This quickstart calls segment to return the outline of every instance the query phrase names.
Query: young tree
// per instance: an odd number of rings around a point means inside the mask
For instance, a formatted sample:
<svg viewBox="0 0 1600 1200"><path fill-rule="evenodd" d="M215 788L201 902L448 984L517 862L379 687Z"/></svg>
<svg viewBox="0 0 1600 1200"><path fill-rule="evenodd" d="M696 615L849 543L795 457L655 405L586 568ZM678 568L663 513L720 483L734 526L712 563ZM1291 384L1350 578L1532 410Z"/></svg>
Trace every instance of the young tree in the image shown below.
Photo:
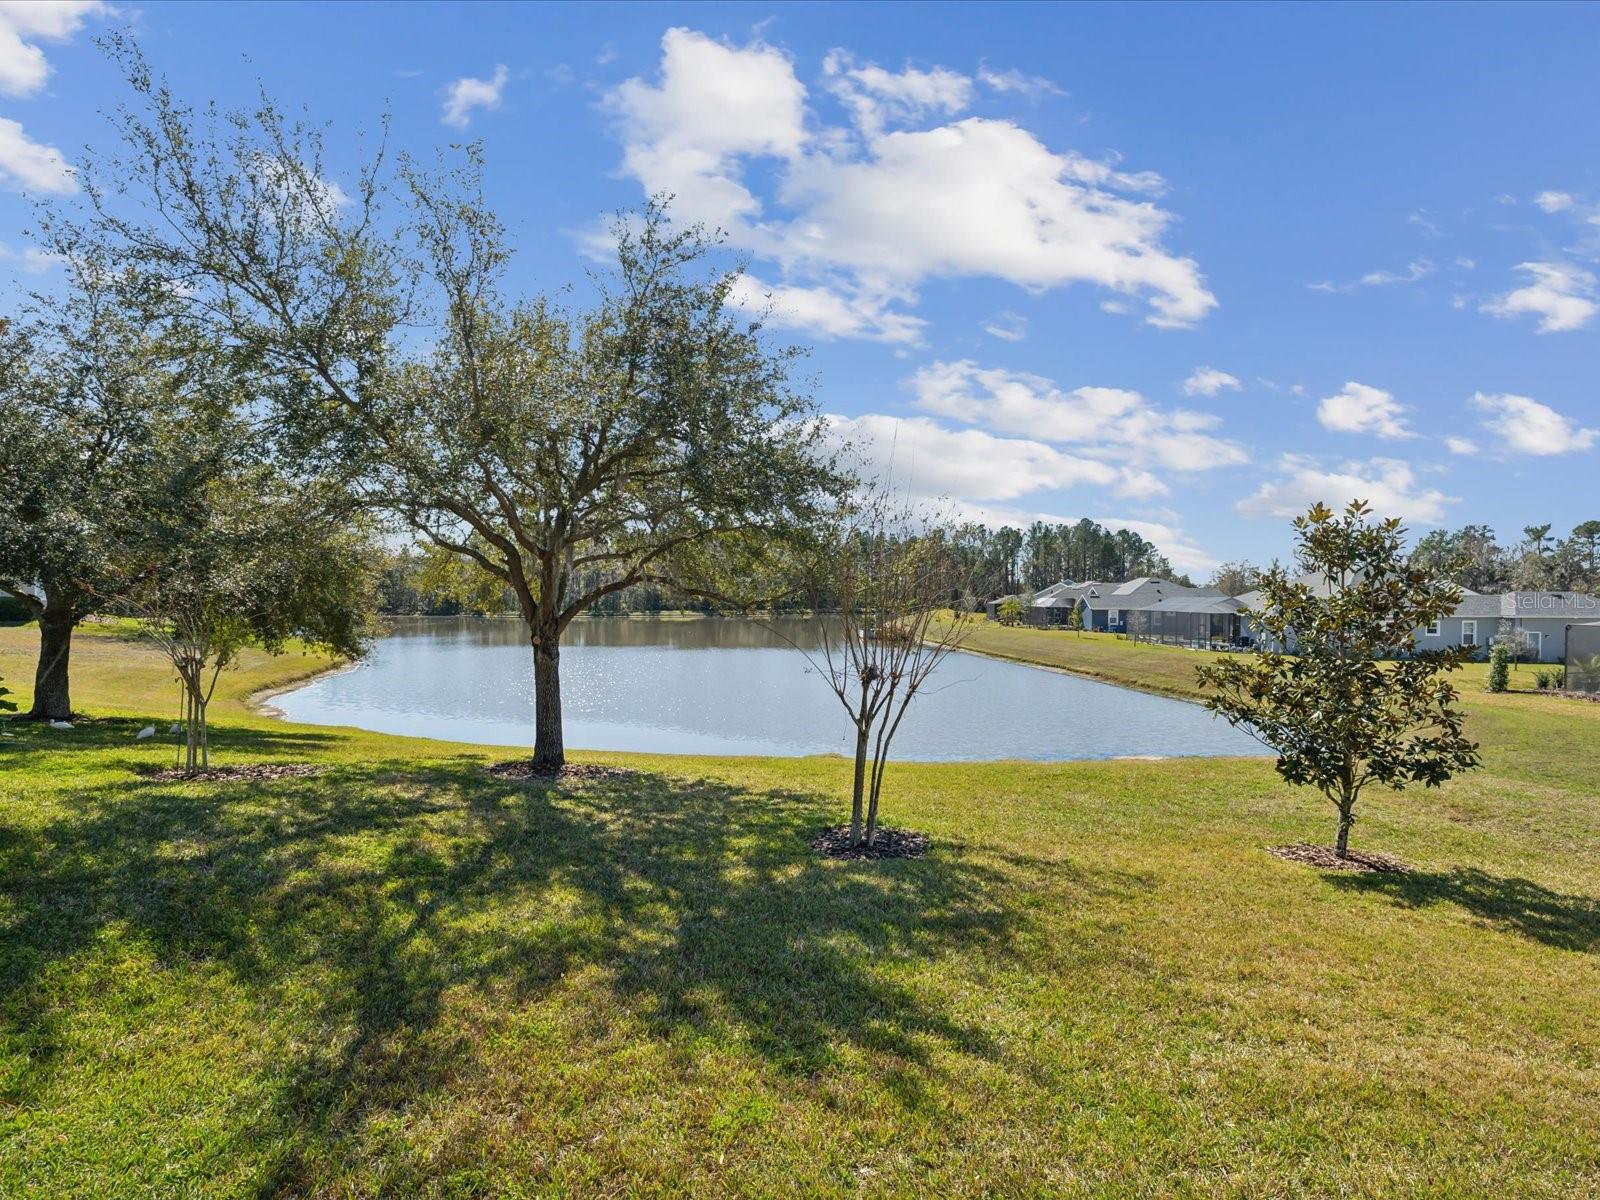
<svg viewBox="0 0 1600 1200"><path fill-rule="evenodd" d="M535 684L535 763L553 769L564 763L559 664L561 634L573 618L600 599L642 583L698 591L720 582L711 572L735 542L745 550L809 524L841 483L821 452L825 431L810 400L788 384L795 351L769 349L758 328L729 304L738 274L712 268L716 241L697 229L673 231L660 204L652 204L637 223L618 222L616 271L600 281L596 305L572 314L543 299L514 304L500 290L509 253L500 224L483 204L475 149L461 169L430 175L406 163L389 179L381 154L364 167L348 193L327 181L320 132L289 123L267 99L253 113L198 116L175 101L125 40L115 48L144 111L122 114L125 155L111 164L88 162L80 175L98 217L93 231L57 229L58 242L90 235L179 282L193 320L209 322L217 337L256 353L277 372L274 400L293 455L358 482L371 506L395 514L427 541L465 558L509 588L530 628ZM399 219L389 221L382 201L399 195Z"/></svg>
<svg viewBox="0 0 1600 1200"><path fill-rule="evenodd" d="M1068 614L1068 626L1080 639L1083 626L1082 608L1080 604L1074 603Z"/></svg>
<svg viewBox="0 0 1600 1200"><path fill-rule="evenodd" d="M1299 571L1325 580L1329 594L1323 598L1276 566L1261 580L1262 604L1253 615L1269 645L1298 645L1294 656L1258 645L1250 659L1229 659L1198 670L1200 681L1210 689L1206 706L1279 752L1275 769L1290 784L1315 786L1329 798L1338 812L1336 853L1345 858L1357 800L1366 784L1437 786L1455 773L1480 765L1476 745L1465 736L1457 691L1447 678L1471 653L1464 647L1412 652L1416 630L1450 614L1460 599L1456 587L1406 563L1402 551L1404 531L1398 520L1369 521L1369 506L1356 500L1338 516L1321 503L1294 521Z"/></svg>
<svg viewBox="0 0 1600 1200"><path fill-rule="evenodd" d="M175 500L154 542L160 556L122 598L122 605L137 617L141 633L165 652L180 679L185 700L185 768L191 772L209 766L208 708L221 673L236 663L242 650L254 646L279 655L291 640L353 659L364 653L382 557L341 488L294 485L270 467L233 463L230 473L209 478Z"/></svg>
<svg viewBox="0 0 1600 1200"><path fill-rule="evenodd" d="M997 616L1002 625L1015 625L1021 622L1023 614L1023 607L1021 602L1016 596L1010 596L1002 600L997 607Z"/></svg>
<svg viewBox="0 0 1600 1200"><path fill-rule="evenodd" d="M815 597L831 597L835 612L829 615L819 649L799 647L844 707L855 730L850 836L854 845L871 847L876 836L883 781L892 741L911 703L923 692L937 667L965 641L972 613L943 611L942 605L962 568L949 550L945 528L920 520L885 491L872 489L850 504L842 520L821 539L805 584Z"/></svg>

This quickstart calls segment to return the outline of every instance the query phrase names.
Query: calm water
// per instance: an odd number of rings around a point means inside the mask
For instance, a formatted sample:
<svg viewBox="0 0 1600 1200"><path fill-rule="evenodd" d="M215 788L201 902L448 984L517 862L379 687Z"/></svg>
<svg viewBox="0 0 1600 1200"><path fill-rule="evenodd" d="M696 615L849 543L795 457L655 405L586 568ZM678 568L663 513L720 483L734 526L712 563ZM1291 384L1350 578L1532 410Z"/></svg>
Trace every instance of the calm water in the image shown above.
<svg viewBox="0 0 1600 1200"><path fill-rule="evenodd" d="M612 618L575 621L563 643L562 670L566 744L571 748L725 755L792 755L850 752L850 725L839 702L802 655L764 625L746 620ZM1261 753L1258 743L1193 705L1043 670L964 654L946 660L914 703L895 740L895 756L903 760L1086 759L1151 755L1232 755ZM381 732L487 744L529 746L532 740L531 653L521 621L415 618L397 621L366 662L347 672L321 679L273 701L292 722L354 726ZM816 623L796 619L782 623L786 636L815 645Z"/></svg>

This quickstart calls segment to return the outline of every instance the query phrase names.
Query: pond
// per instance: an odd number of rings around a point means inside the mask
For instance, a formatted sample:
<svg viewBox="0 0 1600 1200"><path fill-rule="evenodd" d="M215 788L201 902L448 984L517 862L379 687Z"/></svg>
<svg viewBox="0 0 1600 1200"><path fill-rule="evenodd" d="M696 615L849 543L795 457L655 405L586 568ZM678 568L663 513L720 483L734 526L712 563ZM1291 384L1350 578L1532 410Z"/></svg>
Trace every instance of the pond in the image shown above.
<svg viewBox="0 0 1600 1200"><path fill-rule="evenodd" d="M785 637L806 646L817 646L818 623L797 618L767 624L737 618L591 618L573 622L562 645L562 675L566 743L569 748L717 755L849 754L852 746L848 718L825 682ZM1260 754L1260 744L1192 704L1014 663L958 653L943 662L903 722L894 744L897 759L931 761L1106 759L1115 757ZM523 623L514 619L407 618L395 621L364 663L275 698L273 704L291 721L482 744L532 745L532 655Z"/></svg>

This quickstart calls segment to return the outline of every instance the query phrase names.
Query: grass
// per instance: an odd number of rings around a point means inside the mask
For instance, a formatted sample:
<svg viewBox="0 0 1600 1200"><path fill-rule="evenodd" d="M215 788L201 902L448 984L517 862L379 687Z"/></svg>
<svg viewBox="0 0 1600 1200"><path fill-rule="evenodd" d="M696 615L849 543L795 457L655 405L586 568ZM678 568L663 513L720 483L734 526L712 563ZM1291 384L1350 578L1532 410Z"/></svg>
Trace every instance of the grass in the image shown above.
<svg viewBox="0 0 1600 1200"><path fill-rule="evenodd" d="M0 1196L1069 1195L1582 1195L1600 1188L1600 707L1532 695L1469 696L1487 766L1438 792L1378 793L1366 802L1356 841L1418 865L1409 877L1335 877L1272 858L1261 846L1331 834L1327 805L1281 787L1266 762L1239 760L891 767L888 819L935 836L928 858L887 864L820 861L803 836L839 818L847 771L840 759L712 759L583 754L633 774L562 785L505 783L481 769L505 752L279 723L246 707L248 694L322 665L304 657L248 659L215 703L219 761L317 761L322 775L262 782L153 784L133 769L171 761L172 738L135 742L141 724L170 721L176 693L155 657L108 631L79 638L75 694L94 719L71 731L13 727L0 752ZM1003 631L1013 655L1096 672L1136 671L1178 688L1194 654L1041 631ZM0 628L0 677L25 692L35 632Z"/></svg>

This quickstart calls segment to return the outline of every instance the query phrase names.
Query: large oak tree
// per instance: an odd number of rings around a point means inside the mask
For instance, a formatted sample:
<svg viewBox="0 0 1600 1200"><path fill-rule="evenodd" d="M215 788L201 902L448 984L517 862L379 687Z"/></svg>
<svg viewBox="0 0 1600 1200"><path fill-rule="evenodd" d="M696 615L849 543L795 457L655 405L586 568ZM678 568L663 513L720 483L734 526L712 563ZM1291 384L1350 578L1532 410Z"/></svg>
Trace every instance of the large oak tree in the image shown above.
<svg viewBox="0 0 1600 1200"><path fill-rule="evenodd" d="M697 229L673 230L660 203L617 227L615 270L596 278L594 303L571 311L544 297L516 300L506 294L506 234L482 199L476 151L457 168L431 173L375 154L346 190L328 181L320 130L286 120L269 100L250 113L195 112L175 100L130 43L113 43L138 102L121 114L122 152L107 161L90 158L81 174L96 217L87 227L54 226L61 241L90 240L166 278L192 320L272 371L271 397L290 455L319 470L335 469L428 542L462 556L510 587L530 627L535 679L535 761L552 769L563 763L559 663L561 631L590 603L639 582L707 592L728 584L728 568L824 512L840 483L821 451L824 431L808 398L789 384L793 352L769 348L760 330L727 302L737 275L715 267L716 240Z"/></svg>

